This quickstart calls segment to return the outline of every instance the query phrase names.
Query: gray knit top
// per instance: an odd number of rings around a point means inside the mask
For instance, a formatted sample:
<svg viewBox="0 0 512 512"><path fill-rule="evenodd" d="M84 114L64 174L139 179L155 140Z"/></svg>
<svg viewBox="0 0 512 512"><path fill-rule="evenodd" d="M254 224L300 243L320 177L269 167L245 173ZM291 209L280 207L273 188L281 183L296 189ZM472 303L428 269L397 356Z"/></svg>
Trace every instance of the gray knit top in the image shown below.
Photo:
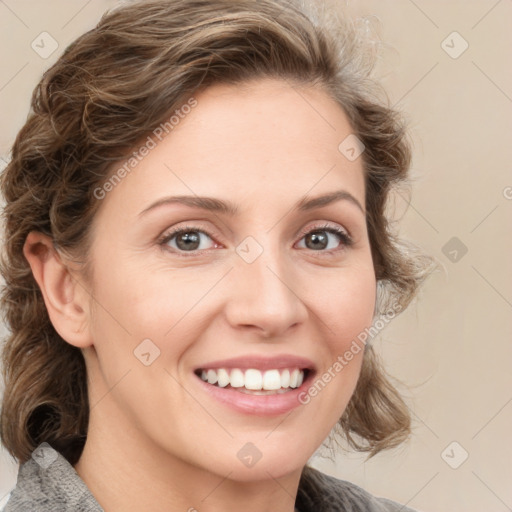
<svg viewBox="0 0 512 512"><path fill-rule="evenodd" d="M16 486L2 512L103 512L103 510L73 467L62 455L46 443L42 443L34 451L31 458L20 466ZM301 512L416 512L391 500L373 496L360 487L347 481L336 479L306 465L303 471L299 485L296 501L297 510Z"/></svg>

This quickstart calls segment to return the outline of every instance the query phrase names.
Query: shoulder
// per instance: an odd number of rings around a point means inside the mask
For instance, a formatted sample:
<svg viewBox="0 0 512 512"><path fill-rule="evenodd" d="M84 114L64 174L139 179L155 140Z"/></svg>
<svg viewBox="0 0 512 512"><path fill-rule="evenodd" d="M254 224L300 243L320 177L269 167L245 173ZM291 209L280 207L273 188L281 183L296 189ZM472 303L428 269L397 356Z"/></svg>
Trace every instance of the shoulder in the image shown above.
<svg viewBox="0 0 512 512"><path fill-rule="evenodd" d="M47 443L42 443L33 452L30 459L21 465L19 469L16 486L12 492L3 512L72 512L104 512L96 501L83 481L70 463Z"/></svg>
<svg viewBox="0 0 512 512"><path fill-rule="evenodd" d="M311 467L305 466L299 486L299 491L296 504L300 512L333 512L343 510L349 510L355 512L417 512L412 509L391 500L374 496L367 491L353 483L325 474Z"/></svg>

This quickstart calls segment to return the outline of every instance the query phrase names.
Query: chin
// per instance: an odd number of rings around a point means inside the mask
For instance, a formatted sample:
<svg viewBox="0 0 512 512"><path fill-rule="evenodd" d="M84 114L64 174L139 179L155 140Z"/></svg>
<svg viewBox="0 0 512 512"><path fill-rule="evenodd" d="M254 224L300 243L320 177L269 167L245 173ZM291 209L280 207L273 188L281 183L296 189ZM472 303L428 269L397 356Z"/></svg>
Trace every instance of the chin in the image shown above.
<svg viewBox="0 0 512 512"><path fill-rule="evenodd" d="M272 478L278 479L295 472L300 472L314 452L313 446L310 451L299 452L297 447L307 448L306 440L294 439L289 435L284 438L275 433L269 434L276 437L272 440L262 440L253 444L252 442L236 443L242 447L236 449L234 463L230 458L226 466L227 473L232 472L230 479L242 482L265 480Z"/></svg>

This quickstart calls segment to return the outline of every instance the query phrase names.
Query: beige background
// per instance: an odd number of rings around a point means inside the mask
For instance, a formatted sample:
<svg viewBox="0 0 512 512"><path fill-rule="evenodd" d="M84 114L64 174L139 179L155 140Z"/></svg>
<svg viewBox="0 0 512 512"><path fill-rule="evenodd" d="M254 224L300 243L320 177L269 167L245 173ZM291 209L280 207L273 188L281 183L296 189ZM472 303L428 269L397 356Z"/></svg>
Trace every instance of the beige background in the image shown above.
<svg viewBox="0 0 512 512"><path fill-rule="evenodd" d="M512 8L511 0L395 0L348 1L349 11L355 16L369 16L369 25L378 31L386 45L376 72L385 85L392 103L407 113L415 146L412 200L408 209L405 196L397 201L403 213L401 234L415 241L440 260L445 270L430 276L417 301L383 331L375 343L393 374L407 385L406 396L414 411L414 434L410 442L393 451L386 452L365 463L363 455L340 453L335 462L315 457L314 466L360 485L374 494L389 497L423 512L498 512L512 509L512 367L512 279L511 236L512 198L511 147L512 123L511 28ZM3 117L0 132L0 156L6 157L14 137L26 117L29 98L40 75L57 58L68 43L95 23L113 0L0 1L0 110ZM0 455L0 507L15 483L16 467L3 451ZM31 49L31 43L43 31L50 33L60 47L46 60ZM466 41L469 47L458 56ZM468 249L462 258L462 244Z"/></svg>

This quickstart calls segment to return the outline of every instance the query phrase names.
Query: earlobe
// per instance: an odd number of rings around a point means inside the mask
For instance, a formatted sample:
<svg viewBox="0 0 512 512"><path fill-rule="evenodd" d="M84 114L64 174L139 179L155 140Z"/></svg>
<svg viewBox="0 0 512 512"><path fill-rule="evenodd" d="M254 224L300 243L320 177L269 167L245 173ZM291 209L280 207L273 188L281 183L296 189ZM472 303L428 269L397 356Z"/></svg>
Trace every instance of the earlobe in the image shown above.
<svg viewBox="0 0 512 512"><path fill-rule="evenodd" d="M63 262L61 257L55 248L50 237L41 233L33 231L27 235L23 249L24 256L29 263L34 277L40 288L51 322L55 329L63 339L72 345L82 348L92 345L88 322L89 309L87 299L87 295L78 281L72 274L70 268Z"/></svg>

